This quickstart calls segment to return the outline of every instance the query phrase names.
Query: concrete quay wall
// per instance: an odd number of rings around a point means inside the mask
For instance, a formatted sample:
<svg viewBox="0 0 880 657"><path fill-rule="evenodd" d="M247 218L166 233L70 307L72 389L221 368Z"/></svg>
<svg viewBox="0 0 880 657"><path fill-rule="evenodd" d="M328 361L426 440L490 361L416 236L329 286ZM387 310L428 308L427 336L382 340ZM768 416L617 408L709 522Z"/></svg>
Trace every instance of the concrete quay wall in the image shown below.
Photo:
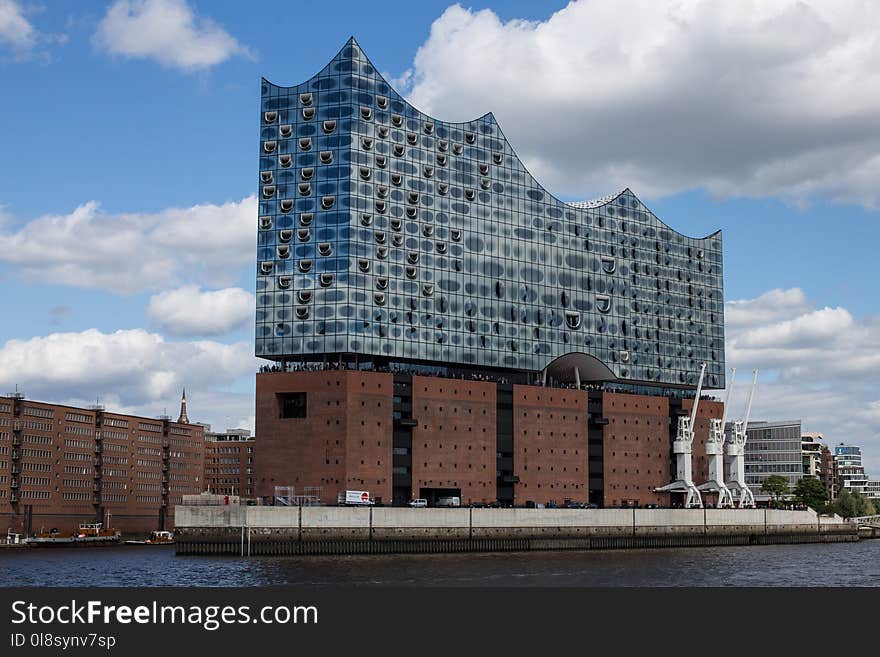
<svg viewBox="0 0 880 657"><path fill-rule="evenodd" d="M778 542L826 542L859 539L856 526L838 517L819 516L812 511L686 509L434 509L334 507L176 507L176 546L179 554L223 553L232 554L289 554L484 551L547 549L594 549L704 545L764 544Z"/></svg>

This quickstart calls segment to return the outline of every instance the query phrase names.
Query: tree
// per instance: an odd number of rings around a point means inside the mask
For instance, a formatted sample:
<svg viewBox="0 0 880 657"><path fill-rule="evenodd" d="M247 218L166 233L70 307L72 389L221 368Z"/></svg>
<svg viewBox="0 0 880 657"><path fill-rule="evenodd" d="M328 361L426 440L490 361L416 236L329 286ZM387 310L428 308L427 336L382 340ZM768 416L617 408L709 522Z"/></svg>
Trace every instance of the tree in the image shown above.
<svg viewBox="0 0 880 657"><path fill-rule="evenodd" d="M767 493L773 495L775 500L778 501L790 492L787 478L781 475L771 475L762 483L762 491Z"/></svg>
<svg viewBox="0 0 880 657"><path fill-rule="evenodd" d="M843 490L838 496L834 506L834 511L839 515L845 518L851 518L859 515L857 511L857 502L853 494L847 490Z"/></svg>
<svg viewBox="0 0 880 657"><path fill-rule="evenodd" d="M822 508L828 499L827 491L820 481L814 477L802 477L797 483L793 492L796 500L806 506L818 510Z"/></svg>

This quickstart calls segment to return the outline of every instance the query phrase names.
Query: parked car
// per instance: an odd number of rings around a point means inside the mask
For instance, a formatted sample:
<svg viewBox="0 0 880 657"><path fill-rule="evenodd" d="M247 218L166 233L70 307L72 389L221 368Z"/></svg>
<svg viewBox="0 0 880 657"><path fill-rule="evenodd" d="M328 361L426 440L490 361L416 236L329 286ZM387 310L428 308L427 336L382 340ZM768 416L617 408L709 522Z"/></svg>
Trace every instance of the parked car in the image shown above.
<svg viewBox="0 0 880 657"><path fill-rule="evenodd" d="M409 506L415 508L424 508L428 506L426 499L420 498L411 500L408 504Z"/></svg>

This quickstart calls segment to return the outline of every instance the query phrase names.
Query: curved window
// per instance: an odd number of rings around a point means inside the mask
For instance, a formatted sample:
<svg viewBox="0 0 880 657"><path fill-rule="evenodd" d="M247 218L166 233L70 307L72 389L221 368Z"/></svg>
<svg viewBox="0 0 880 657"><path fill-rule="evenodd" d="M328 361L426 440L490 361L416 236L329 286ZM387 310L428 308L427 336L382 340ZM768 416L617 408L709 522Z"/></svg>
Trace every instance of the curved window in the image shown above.
<svg viewBox="0 0 880 657"><path fill-rule="evenodd" d="M334 277L332 273L322 273L319 277L319 282L322 287L328 287L333 284Z"/></svg>
<svg viewBox="0 0 880 657"><path fill-rule="evenodd" d="M383 155L375 155L375 163L377 167L384 169L387 165L387 157Z"/></svg>
<svg viewBox="0 0 880 657"><path fill-rule="evenodd" d="M489 171L489 165L486 163L480 163L478 166L479 170L482 175L488 175Z"/></svg>
<svg viewBox="0 0 880 657"><path fill-rule="evenodd" d="M364 272L368 272L370 268L370 264L369 260L365 259L358 259L358 267L360 271Z"/></svg>
<svg viewBox="0 0 880 657"><path fill-rule="evenodd" d="M379 126L377 129L377 133L379 137L384 139L388 137L389 133L389 128L386 126Z"/></svg>
<svg viewBox="0 0 880 657"><path fill-rule="evenodd" d="M328 209L332 208L335 202L335 196L323 196L321 202L323 209Z"/></svg>
<svg viewBox="0 0 880 657"><path fill-rule="evenodd" d="M482 178L480 183L482 189L487 190L491 187L491 182L489 178Z"/></svg>
<svg viewBox="0 0 880 657"><path fill-rule="evenodd" d="M310 238L310 232L309 228L301 228L297 230L297 237L299 241L304 242L308 241Z"/></svg>
<svg viewBox="0 0 880 657"><path fill-rule="evenodd" d="M325 134L330 134L335 130L336 126L336 120L325 120L322 125L322 129Z"/></svg>
<svg viewBox="0 0 880 657"><path fill-rule="evenodd" d="M411 279L415 279L417 275L417 270L416 268L411 266L407 266L405 269L405 274L407 278Z"/></svg>
<svg viewBox="0 0 880 657"><path fill-rule="evenodd" d="M312 259L304 259L299 261L298 265L299 269L302 273L306 273L310 271L312 266Z"/></svg>
<svg viewBox="0 0 880 657"><path fill-rule="evenodd" d="M280 209L282 213L289 213L293 206L293 199L282 199L279 204Z"/></svg>
<svg viewBox="0 0 880 657"><path fill-rule="evenodd" d="M377 253L377 258L382 259L383 259L387 258L388 252L388 247L386 246L378 246L380 247L377 247L376 255Z"/></svg>
<svg viewBox="0 0 880 657"><path fill-rule="evenodd" d="M408 218L416 218L417 214L417 208L412 206L408 206L406 209L406 214Z"/></svg>
<svg viewBox="0 0 880 657"><path fill-rule="evenodd" d="M361 224L364 226L368 226L372 225L372 215L370 214L362 214L361 219Z"/></svg>
<svg viewBox="0 0 880 657"><path fill-rule="evenodd" d="M261 229L270 229L272 226L272 218L269 216L261 216L259 219L259 224Z"/></svg>
<svg viewBox="0 0 880 657"><path fill-rule="evenodd" d="M467 200L474 200L475 196L475 194L474 190L470 189L466 189L464 193Z"/></svg>
<svg viewBox="0 0 880 657"><path fill-rule="evenodd" d="M273 180L273 171L262 171L260 174L261 182L265 184L271 184Z"/></svg>
<svg viewBox="0 0 880 657"><path fill-rule="evenodd" d="M301 169L301 178L304 180L311 180L314 175L314 168L310 167L305 168Z"/></svg>
<svg viewBox="0 0 880 657"><path fill-rule="evenodd" d="M297 297L299 302L305 304L311 302L312 294L311 290L301 290L297 292Z"/></svg>
<svg viewBox="0 0 880 657"><path fill-rule="evenodd" d="M267 185L263 187L263 198L270 198L275 195L276 187L273 185Z"/></svg>
<svg viewBox="0 0 880 657"><path fill-rule="evenodd" d="M368 107L361 107L360 109L360 113L363 119L366 120L370 120L372 117L372 109Z"/></svg>
<svg viewBox="0 0 880 657"><path fill-rule="evenodd" d="M310 183L298 183L298 189L300 196L309 196L311 189Z"/></svg>
<svg viewBox="0 0 880 657"><path fill-rule="evenodd" d="M389 224L390 222L390 226L394 231L398 231L401 229L402 223L400 218L391 218Z"/></svg>
<svg viewBox="0 0 880 657"><path fill-rule="evenodd" d="M627 351L620 351L619 354L620 360L625 363L629 362L630 358L630 353Z"/></svg>
<svg viewBox="0 0 880 657"><path fill-rule="evenodd" d="M279 231L279 240L284 243L290 242L292 237L293 231L289 229L284 229Z"/></svg>
<svg viewBox="0 0 880 657"><path fill-rule="evenodd" d="M268 153L272 153L276 150L277 142L273 140L269 140L264 142L263 146L264 148L264 152Z"/></svg>
<svg viewBox="0 0 880 657"><path fill-rule="evenodd" d="M321 256L328 256L332 254L332 248L330 243L318 243L318 251Z"/></svg>
<svg viewBox="0 0 880 657"><path fill-rule="evenodd" d="M376 279L376 287L381 290L387 289L388 285L388 278L384 277L380 277Z"/></svg>
<svg viewBox="0 0 880 657"><path fill-rule="evenodd" d="M434 286L432 283L424 283L422 288L422 292L423 296L433 296Z"/></svg>
<svg viewBox="0 0 880 657"><path fill-rule="evenodd" d="M503 156L501 153L497 152L493 152L492 156L494 164L501 164L503 160Z"/></svg>
<svg viewBox="0 0 880 657"><path fill-rule="evenodd" d="M446 195L448 192L448 184L446 183L439 183L438 186L438 193L441 195Z"/></svg>
<svg viewBox="0 0 880 657"><path fill-rule="evenodd" d="M419 193L417 192L409 192L408 195L408 202L411 204L418 204L419 200Z"/></svg>
<svg viewBox="0 0 880 657"><path fill-rule="evenodd" d="M469 144L474 144L475 142L475 135L473 132L467 131L469 132L465 132L465 141Z"/></svg>
<svg viewBox="0 0 880 657"><path fill-rule="evenodd" d="M611 299L609 296L601 295L597 295L596 300L596 307L600 312L605 313L609 312L611 308Z"/></svg>
<svg viewBox="0 0 880 657"><path fill-rule="evenodd" d="M445 242L437 242L435 246L436 246L436 249L437 253L444 254L447 252L447 246Z"/></svg>
<svg viewBox="0 0 880 657"><path fill-rule="evenodd" d="M395 127L399 127L403 124L403 120L402 116L396 114L392 114L391 117L391 122Z"/></svg>
<svg viewBox="0 0 880 657"><path fill-rule="evenodd" d="M423 127L425 134L431 135L434 131L434 124L430 122L426 122Z"/></svg>
<svg viewBox="0 0 880 657"><path fill-rule="evenodd" d="M384 214L386 212L387 206L386 202L381 200L376 200L375 205L376 211L380 213L380 214Z"/></svg>
<svg viewBox="0 0 880 657"><path fill-rule="evenodd" d="M274 263L270 262L262 262L260 268L262 274L271 274L274 268Z"/></svg>
<svg viewBox="0 0 880 657"><path fill-rule="evenodd" d="M602 264L602 268L605 272L610 274L614 272L616 268L616 264L614 258L602 257L601 260Z"/></svg>
<svg viewBox="0 0 880 657"><path fill-rule="evenodd" d="M371 150L373 145L373 138L364 136L366 137L362 137L361 143L364 150Z"/></svg>
<svg viewBox="0 0 880 657"><path fill-rule="evenodd" d="M279 288L284 289L289 289L292 279L291 275L283 275L278 277L278 284Z"/></svg>
<svg viewBox="0 0 880 657"><path fill-rule="evenodd" d="M391 183L395 186L401 186L402 182L402 175L398 173L393 173L390 177Z"/></svg>
<svg viewBox="0 0 880 657"><path fill-rule="evenodd" d="M322 164L328 164L332 163L333 159L333 152L328 150L329 151L322 151L319 153L319 157Z"/></svg>
<svg viewBox="0 0 880 657"><path fill-rule="evenodd" d="M448 149L448 141L446 140L438 140L437 143L438 150L442 152L446 152Z"/></svg>
<svg viewBox="0 0 880 657"><path fill-rule="evenodd" d="M407 255L407 261L411 264L417 264L419 260L419 253L417 252L408 252Z"/></svg>
<svg viewBox="0 0 880 657"><path fill-rule="evenodd" d="M403 156L405 152L405 148L404 146L399 144L395 144L393 147L393 154L398 157L402 157Z"/></svg>
<svg viewBox="0 0 880 657"><path fill-rule="evenodd" d="M292 134L292 126L288 124L279 126L279 135L283 138L289 138Z"/></svg>
<svg viewBox="0 0 880 657"><path fill-rule="evenodd" d="M289 245L283 244L282 245L278 245L276 249L278 258L283 259L289 258L290 253L290 249Z"/></svg>
<svg viewBox="0 0 880 657"><path fill-rule="evenodd" d="M387 198L389 193L389 188L384 185L377 185L376 189L378 198Z"/></svg>
<svg viewBox="0 0 880 657"><path fill-rule="evenodd" d="M299 139L299 146L302 151L307 151L311 150L312 141L310 137L304 137Z"/></svg>
<svg viewBox="0 0 880 657"><path fill-rule="evenodd" d="M454 154L458 155L462 154L463 150L463 149L462 145L458 143L454 143L452 148Z"/></svg>
<svg viewBox="0 0 880 657"><path fill-rule="evenodd" d="M578 329L581 324L581 316L579 312L569 311L565 311L565 317L567 326L571 329Z"/></svg>
<svg viewBox="0 0 880 657"><path fill-rule="evenodd" d="M384 293L380 292L374 292L374 302L378 305L385 305L386 297Z"/></svg>
<svg viewBox="0 0 880 657"><path fill-rule="evenodd" d="M443 166L447 165L447 158L446 154L438 153L436 157L436 161L438 165Z"/></svg>
<svg viewBox="0 0 880 657"><path fill-rule="evenodd" d="M264 113L264 119L267 124L271 124L275 122L277 118L277 111L268 111Z"/></svg>
<svg viewBox="0 0 880 657"><path fill-rule="evenodd" d="M304 226L308 226L312 224L313 218L313 213L304 213L300 215L300 224Z"/></svg>
<svg viewBox="0 0 880 657"><path fill-rule="evenodd" d="M307 319L309 315L309 311L308 307L304 306L298 306L295 311L296 317L299 319Z"/></svg>
<svg viewBox="0 0 880 657"><path fill-rule="evenodd" d="M423 173L424 177L429 178L433 176L434 172L434 167L429 165L425 165L423 168Z"/></svg>
<svg viewBox="0 0 880 657"><path fill-rule="evenodd" d="M300 94L299 98L302 105L306 106L310 106L313 101L313 94L310 92L305 92Z"/></svg>
<svg viewBox="0 0 880 657"><path fill-rule="evenodd" d="M311 120L315 115L315 109L312 107L304 107L302 110L302 116L304 120Z"/></svg>
<svg viewBox="0 0 880 657"><path fill-rule="evenodd" d="M392 235L392 244L395 246L400 246L402 245L404 241L404 237L401 233L396 233Z"/></svg>
<svg viewBox="0 0 880 657"><path fill-rule="evenodd" d="M388 105L388 99L386 96L378 95L377 94L376 99L377 106L381 109L386 109Z"/></svg>
<svg viewBox="0 0 880 657"><path fill-rule="evenodd" d="M283 168L289 168L292 162L292 158L290 154L281 154L278 159L279 165Z"/></svg>
<svg viewBox="0 0 880 657"><path fill-rule="evenodd" d="M386 241L386 233L383 231L374 231L374 238L377 244L384 244Z"/></svg>
<svg viewBox="0 0 880 657"><path fill-rule="evenodd" d="M359 174L362 180L369 180L371 176L371 170L367 167L360 167L359 170Z"/></svg>
<svg viewBox="0 0 880 657"><path fill-rule="evenodd" d="M430 224L425 224L423 227L423 235L427 237L429 237L433 235L434 231L434 226Z"/></svg>
<svg viewBox="0 0 880 657"><path fill-rule="evenodd" d="M411 145L416 145L418 140L417 134L413 133L407 133L406 138L407 142Z"/></svg>
<svg viewBox="0 0 880 657"><path fill-rule="evenodd" d="M455 241L459 241L461 240L461 236L462 234L460 229L451 229L450 234L452 240Z"/></svg>

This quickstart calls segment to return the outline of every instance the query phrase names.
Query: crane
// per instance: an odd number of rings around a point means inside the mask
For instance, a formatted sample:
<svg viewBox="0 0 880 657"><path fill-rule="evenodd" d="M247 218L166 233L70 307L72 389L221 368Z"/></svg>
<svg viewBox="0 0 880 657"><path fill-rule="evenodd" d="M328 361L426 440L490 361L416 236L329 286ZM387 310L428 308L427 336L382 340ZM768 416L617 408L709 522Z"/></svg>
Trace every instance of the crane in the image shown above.
<svg viewBox="0 0 880 657"><path fill-rule="evenodd" d="M686 492L685 508L703 508L702 496L693 481L692 472L692 449L697 411L701 394L706 367L706 363L703 363L701 369L695 396L691 411L690 417L684 416L679 417L676 437L673 443L673 452L676 458L676 478L671 484L655 489L655 492Z"/></svg>
<svg viewBox="0 0 880 657"><path fill-rule="evenodd" d="M709 461L708 465L709 472L708 481L697 488L701 491L717 492L718 496L716 508L733 508L734 502L731 490L724 484L724 455L725 427L730 398L734 383L736 368L731 368L730 381L728 386L722 415L720 419L714 418L710 420L710 427L709 438L705 448Z"/></svg>
<svg viewBox="0 0 880 657"><path fill-rule="evenodd" d="M756 368L753 372L753 382L748 399L745 416L743 420L734 421L730 439L727 443L727 455L729 463L729 472L727 486L736 496L739 508L755 508L754 495L745 480L744 455L749 420L759 372Z"/></svg>

